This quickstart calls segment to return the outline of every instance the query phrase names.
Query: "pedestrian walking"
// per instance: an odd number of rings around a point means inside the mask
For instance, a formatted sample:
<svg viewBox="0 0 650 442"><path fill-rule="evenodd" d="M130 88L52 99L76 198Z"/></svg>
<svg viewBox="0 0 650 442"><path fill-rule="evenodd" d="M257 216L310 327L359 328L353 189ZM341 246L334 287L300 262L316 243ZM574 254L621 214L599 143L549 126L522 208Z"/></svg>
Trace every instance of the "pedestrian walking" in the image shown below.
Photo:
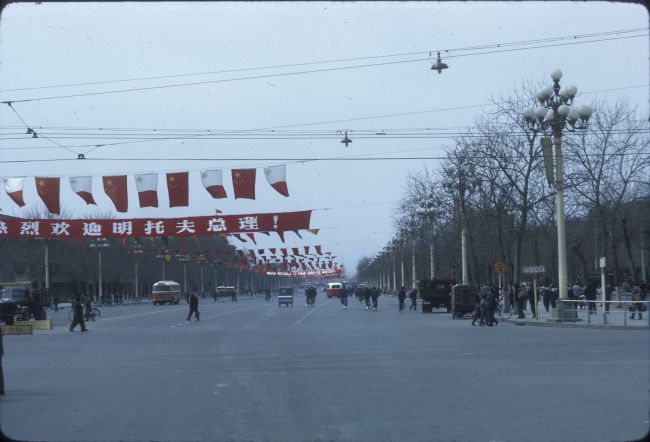
<svg viewBox="0 0 650 442"><path fill-rule="evenodd" d="M4 395L4 378L2 364L2 358L4 354L3 343L2 331L0 328L0 395Z"/></svg>
<svg viewBox="0 0 650 442"><path fill-rule="evenodd" d="M584 295L588 305L588 309L590 314L597 314L596 301L596 284L593 282L589 282L584 290Z"/></svg>
<svg viewBox="0 0 650 442"><path fill-rule="evenodd" d="M528 294L528 300L530 304L530 307L533 318L537 318L537 313L536 315L537 307L538 307L536 301L537 301L537 297L535 296L534 289L533 287L529 287L527 292Z"/></svg>
<svg viewBox="0 0 650 442"><path fill-rule="evenodd" d="M631 298L634 303L630 304L630 309L631 313L630 319L635 319L635 313L639 312L638 313L638 320L644 319L642 317L642 313L645 309L645 305L641 290L639 286L635 286L632 290L632 298Z"/></svg>
<svg viewBox="0 0 650 442"><path fill-rule="evenodd" d="M346 287L344 286L343 286L340 291L339 295L340 301L340 302L345 310L346 309L348 305L348 299L349 293Z"/></svg>
<svg viewBox="0 0 650 442"><path fill-rule="evenodd" d="M497 305L498 299L498 295L492 286L487 293L487 326L493 326L498 325L499 321L495 317L495 313Z"/></svg>
<svg viewBox="0 0 650 442"><path fill-rule="evenodd" d="M371 291L372 309L373 311L377 311L378 305L378 298L380 295L380 290L376 287L372 287Z"/></svg>
<svg viewBox="0 0 650 442"><path fill-rule="evenodd" d="M551 301L552 291L550 287L546 287L542 289L542 298L544 307L546 312L549 312L550 303Z"/></svg>
<svg viewBox="0 0 650 442"><path fill-rule="evenodd" d="M198 302L199 302L198 298L194 292L192 292L190 296L189 303L189 313L186 321L190 321L190 318L194 312L195 318L198 322L199 317Z"/></svg>
<svg viewBox="0 0 650 442"><path fill-rule="evenodd" d="M521 289L518 284L515 284L515 288L517 295L517 301L518 319L525 319L524 308L526 302L528 297L528 294L525 285L521 285Z"/></svg>
<svg viewBox="0 0 650 442"><path fill-rule="evenodd" d="M398 297L399 307L399 313L403 313L406 295L406 291L404 286L402 286L398 292L397 297Z"/></svg>
<svg viewBox="0 0 650 442"><path fill-rule="evenodd" d="M54 295L53 301L54 305L54 308L55 312L58 312L58 309L59 299L57 295Z"/></svg>
<svg viewBox="0 0 650 442"><path fill-rule="evenodd" d="M412 310L417 311L417 296L418 290L414 286L409 293L409 297L411 301L411 306L410 304L409 310Z"/></svg>
<svg viewBox="0 0 650 442"><path fill-rule="evenodd" d="M363 298L365 302L366 308L368 311L370 308L370 296L371 298L370 289L367 287L365 287L363 293Z"/></svg>
<svg viewBox="0 0 650 442"><path fill-rule="evenodd" d="M81 302L81 296L77 296L73 305L73 318L69 328L70 332L73 332L74 328L78 325L80 325L82 333L83 332L87 331L84 320L84 313L83 306Z"/></svg>

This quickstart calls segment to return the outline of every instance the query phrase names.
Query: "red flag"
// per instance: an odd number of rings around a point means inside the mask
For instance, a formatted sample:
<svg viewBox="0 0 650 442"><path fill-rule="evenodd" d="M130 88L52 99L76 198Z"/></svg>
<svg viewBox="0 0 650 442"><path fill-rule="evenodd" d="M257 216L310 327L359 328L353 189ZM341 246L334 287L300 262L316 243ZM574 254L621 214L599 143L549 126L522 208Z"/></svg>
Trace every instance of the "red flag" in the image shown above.
<svg viewBox="0 0 650 442"><path fill-rule="evenodd" d="M60 178L56 177L35 177L37 192L40 197L46 206L49 212L55 214L60 214Z"/></svg>
<svg viewBox="0 0 650 442"><path fill-rule="evenodd" d="M276 232L278 235L282 243L284 243L284 232L282 231L276 231Z"/></svg>
<svg viewBox="0 0 650 442"><path fill-rule="evenodd" d="M188 201L189 197L188 176L188 172L182 172L178 173L167 173L167 182L169 197L169 201L170 207L187 206L189 205Z"/></svg>
<svg viewBox="0 0 650 442"><path fill-rule="evenodd" d="M286 257L287 257L288 253L287 254L287 249L285 248L281 248L280 250L283 256Z"/></svg>
<svg viewBox="0 0 650 442"><path fill-rule="evenodd" d="M232 169L232 177L235 199L240 198L255 199L255 191L256 169Z"/></svg>
<svg viewBox="0 0 650 442"><path fill-rule="evenodd" d="M250 250L248 251L250 256L253 260L255 260L256 257L255 252L254 250Z"/></svg>
<svg viewBox="0 0 650 442"><path fill-rule="evenodd" d="M277 254L276 253L276 248L269 248L270 253L273 255Z"/></svg>
<svg viewBox="0 0 650 442"><path fill-rule="evenodd" d="M321 246L320 245L316 245L315 248L318 255L322 255L321 248Z"/></svg>
<svg viewBox="0 0 650 442"><path fill-rule="evenodd" d="M255 238L253 233L246 233L246 234L251 241L255 244L256 244Z"/></svg>
<svg viewBox="0 0 650 442"><path fill-rule="evenodd" d="M5 185L5 189L9 197L20 207L26 206L23 199L23 188L24 178L20 177L21 178L5 178L4 181Z"/></svg>
<svg viewBox="0 0 650 442"><path fill-rule="evenodd" d="M309 251L310 247L308 246L304 246L305 254L305 255L309 255Z"/></svg>
<svg viewBox="0 0 650 442"><path fill-rule="evenodd" d="M127 212L128 210L127 175L121 175L119 176L104 176L103 181L104 189L106 194L110 198L118 212Z"/></svg>
<svg viewBox="0 0 650 442"><path fill-rule="evenodd" d="M292 247L292 250L293 254L297 256L300 255L299 249L294 247L293 249Z"/></svg>

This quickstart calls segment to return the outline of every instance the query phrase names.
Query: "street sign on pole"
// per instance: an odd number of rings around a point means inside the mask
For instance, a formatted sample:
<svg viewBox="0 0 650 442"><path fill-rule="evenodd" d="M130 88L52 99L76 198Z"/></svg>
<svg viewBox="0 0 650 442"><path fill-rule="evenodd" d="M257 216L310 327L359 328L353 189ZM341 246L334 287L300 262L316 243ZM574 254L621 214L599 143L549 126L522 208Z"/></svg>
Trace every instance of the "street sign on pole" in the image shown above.
<svg viewBox="0 0 650 442"><path fill-rule="evenodd" d="M527 274L540 273L545 273L545 266L543 265L538 265L536 266L525 266L522 268L522 272Z"/></svg>
<svg viewBox="0 0 650 442"><path fill-rule="evenodd" d="M504 273L506 270L506 264L502 261L497 261L493 266L494 273L495 272L500 273Z"/></svg>

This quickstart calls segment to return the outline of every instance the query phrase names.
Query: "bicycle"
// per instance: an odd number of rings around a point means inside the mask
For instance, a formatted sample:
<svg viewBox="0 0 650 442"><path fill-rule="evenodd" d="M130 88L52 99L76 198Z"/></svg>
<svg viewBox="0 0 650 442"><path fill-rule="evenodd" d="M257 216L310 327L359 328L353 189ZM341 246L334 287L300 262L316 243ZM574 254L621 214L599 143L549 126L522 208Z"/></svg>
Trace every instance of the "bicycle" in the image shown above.
<svg viewBox="0 0 650 442"><path fill-rule="evenodd" d="M513 312L513 306L510 306L510 310L506 312L505 306L503 302L503 299L500 298L496 310L497 316L501 319L508 319L512 316Z"/></svg>
<svg viewBox="0 0 650 442"><path fill-rule="evenodd" d="M92 307L89 311L85 311L84 314L84 321L93 321L98 320L101 316L101 312L98 308L94 307ZM74 316L74 310L71 310L68 315L69 322L70 321L72 321Z"/></svg>

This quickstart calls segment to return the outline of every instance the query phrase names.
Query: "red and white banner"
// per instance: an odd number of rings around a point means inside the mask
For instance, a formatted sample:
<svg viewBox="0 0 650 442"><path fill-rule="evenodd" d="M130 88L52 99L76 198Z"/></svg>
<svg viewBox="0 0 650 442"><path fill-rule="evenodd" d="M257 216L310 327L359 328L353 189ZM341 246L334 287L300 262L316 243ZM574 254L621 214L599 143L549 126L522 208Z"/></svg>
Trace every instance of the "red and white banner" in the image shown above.
<svg viewBox="0 0 650 442"><path fill-rule="evenodd" d="M204 187L210 194L213 198L217 198L219 199L228 197L227 196L225 189L223 185L222 174L222 170L203 170L201 174L202 183Z"/></svg>
<svg viewBox="0 0 650 442"><path fill-rule="evenodd" d="M85 201L87 205L91 204L96 205L92 193L92 176L79 176L77 177L70 177L69 180L72 190L78 195Z"/></svg>
<svg viewBox="0 0 650 442"><path fill-rule="evenodd" d="M158 207L157 188L157 181L158 175L155 173L150 173L148 174L141 174L135 175L136 184L139 200L140 207Z"/></svg>
<svg viewBox="0 0 650 442"><path fill-rule="evenodd" d="M118 238L207 236L219 234L232 234L256 232L307 229L310 223L311 211L234 215L221 215L197 217L175 218L102 219L26 219L0 216L0 238Z"/></svg>
<svg viewBox="0 0 650 442"><path fill-rule="evenodd" d="M5 189L9 197L20 207L26 206L23 199L23 192L24 178L5 178Z"/></svg>
<svg viewBox="0 0 650 442"><path fill-rule="evenodd" d="M289 195L286 180L286 165L280 165L276 166L271 166L264 169L266 178L269 184L279 193L286 197L290 196Z"/></svg>

